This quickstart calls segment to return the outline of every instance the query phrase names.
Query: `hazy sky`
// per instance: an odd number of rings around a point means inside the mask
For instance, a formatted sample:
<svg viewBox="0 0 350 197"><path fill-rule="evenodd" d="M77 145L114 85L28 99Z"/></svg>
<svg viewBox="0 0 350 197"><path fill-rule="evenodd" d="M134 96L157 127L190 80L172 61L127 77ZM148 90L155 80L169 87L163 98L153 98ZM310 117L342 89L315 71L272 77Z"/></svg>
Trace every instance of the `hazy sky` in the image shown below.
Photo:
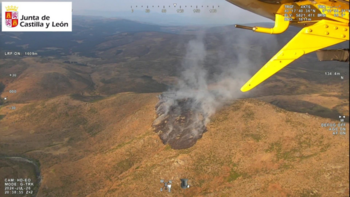
<svg viewBox="0 0 350 197"><path fill-rule="evenodd" d="M249 12L237 7L234 5L223 0L72 0L69 2L73 2L73 14L82 15L93 15L109 17L118 17L146 22L173 25L178 25L190 23L197 24L229 24L261 22L271 22L271 20L261 17L253 13ZM210 13L206 6L219 6L216 14ZM193 14L193 8L190 8L191 5L200 7L202 12L198 14ZM186 6L184 13L177 13L178 6ZM167 14L161 13L161 8L158 8L159 5L161 7L166 6ZM150 7L150 13L145 13L146 6ZM29 1L34 1L32 0L17 0L22 2ZM17 2L15 1L7 0L3 2ZM40 3L41 0L34 0ZM178 5L174 8L174 3ZM50 0L56 2L59 0ZM131 5L134 9L133 13ZM201 7L203 4L204 8Z"/></svg>

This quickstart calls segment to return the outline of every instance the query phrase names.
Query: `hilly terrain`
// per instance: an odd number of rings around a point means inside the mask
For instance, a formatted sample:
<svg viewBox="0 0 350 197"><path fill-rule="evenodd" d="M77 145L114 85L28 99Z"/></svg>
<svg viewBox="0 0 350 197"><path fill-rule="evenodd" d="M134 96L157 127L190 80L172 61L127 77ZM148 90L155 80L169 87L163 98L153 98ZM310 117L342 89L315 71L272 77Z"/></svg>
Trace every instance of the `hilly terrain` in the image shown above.
<svg viewBox="0 0 350 197"><path fill-rule="evenodd" d="M349 139L348 134L335 136L326 128L321 127L321 123L331 123L333 120L321 118L303 113L290 112L256 99L243 99L226 106L213 117L203 138L192 148L181 150L172 150L169 145L164 146L150 127L154 118L154 106L157 101L156 94L144 93L121 93L99 101L90 103L73 100L69 96L64 96L23 106L16 111L9 114L1 122L1 155L23 155L40 161L41 174L43 178L38 196L207 196L345 196L349 194L348 181L349 165ZM169 179L174 181L172 194L159 193L160 179ZM179 186L179 178L189 178L191 189L183 190Z"/></svg>
<svg viewBox="0 0 350 197"><path fill-rule="evenodd" d="M176 150L171 145L163 143L152 126L157 116L155 108L160 94L176 86L184 71L183 64L197 60L188 54L188 45L198 38L202 37L205 54L202 69L207 71L208 89L218 90L221 84L230 82L220 81L221 77L233 76L245 81L264 65L273 55L300 30L292 27L283 35L264 35L237 29L233 26L217 27L208 29L193 27L163 27L126 20L75 16L73 33L0 33L0 179L30 177L35 184L35 196L257 196L349 196L349 135L349 67L347 63L333 62L319 62L315 54L309 54L297 60L250 92L242 94L239 90L240 84L232 86L233 99L217 108L206 126L206 131L200 139L189 148ZM339 116L345 116L346 135L334 135L328 124L339 124ZM172 193L160 192L160 179L173 180ZM180 177L189 179L190 188L185 190L180 188ZM6 51L22 52L20 56L4 56ZM333 47L345 49L348 42ZM25 52L36 52L34 56L24 55ZM0 193L4 192L4 184L0 183ZM265 27L271 24L257 24Z"/></svg>

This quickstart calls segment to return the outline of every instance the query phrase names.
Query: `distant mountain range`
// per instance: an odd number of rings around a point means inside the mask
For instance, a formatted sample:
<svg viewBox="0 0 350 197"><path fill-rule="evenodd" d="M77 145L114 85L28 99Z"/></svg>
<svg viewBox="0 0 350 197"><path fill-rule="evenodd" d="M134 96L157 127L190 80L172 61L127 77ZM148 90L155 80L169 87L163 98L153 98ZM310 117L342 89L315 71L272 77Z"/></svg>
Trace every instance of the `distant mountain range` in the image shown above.
<svg viewBox="0 0 350 197"><path fill-rule="evenodd" d="M114 11L92 10L73 10L73 15L77 15L97 17L116 18L130 20L147 23L160 25L165 26L185 26L189 25L208 26L228 25L232 24L237 23L242 20L247 20L242 18L229 18L220 16L220 11L216 14L209 17L206 15L201 13L197 15L190 14L186 13L185 14L167 13L166 14L157 12L152 12L148 14L143 10L125 11ZM2 13L2 8L0 3L0 13ZM268 19L260 19L260 21L265 21Z"/></svg>

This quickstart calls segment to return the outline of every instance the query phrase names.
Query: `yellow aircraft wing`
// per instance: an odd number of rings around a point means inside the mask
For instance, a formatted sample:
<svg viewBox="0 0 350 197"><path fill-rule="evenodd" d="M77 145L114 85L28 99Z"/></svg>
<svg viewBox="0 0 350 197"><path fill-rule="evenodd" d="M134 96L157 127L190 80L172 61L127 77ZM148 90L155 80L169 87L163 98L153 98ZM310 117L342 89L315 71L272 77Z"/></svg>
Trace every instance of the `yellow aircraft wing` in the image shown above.
<svg viewBox="0 0 350 197"><path fill-rule="evenodd" d="M349 40L349 0L266 0L226 0L242 8L268 18L276 20L274 28L254 27L249 27L240 25L236 25L237 28L249 29L259 33L278 34L285 32L290 25L302 27L301 31L259 70L241 89L242 92L249 91L288 65L295 60L306 54Z"/></svg>

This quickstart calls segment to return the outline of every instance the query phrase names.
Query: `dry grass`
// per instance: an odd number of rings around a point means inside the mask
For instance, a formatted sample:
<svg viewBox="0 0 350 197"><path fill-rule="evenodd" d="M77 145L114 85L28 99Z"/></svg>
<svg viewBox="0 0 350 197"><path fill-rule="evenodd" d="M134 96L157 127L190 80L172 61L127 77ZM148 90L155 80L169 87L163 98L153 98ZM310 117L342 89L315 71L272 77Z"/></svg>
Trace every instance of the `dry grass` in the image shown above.
<svg viewBox="0 0 350 197"><path fill-rule="evenodd" d="M124 93L91 103L74 100L66 96L26 105L16 112L12 112L1 120L0 133L6 135L0 140L0 144L7 144L8 150L0 149L1 153L12 154L22 154L39 160L44 178L38 196L55 196L60 195L87 196L161 196L169 194L159 193L160 179L170 179L174 181L173 192L180 196L296 196L319 195L324 196L347 195L349 178L344 175L349 173L349 135L341 136L334 136L320 124L331 120L300 113L289 112L262 101L254 99L242 99L216 113L208 127L208 131L196 145L186 150L171 150L168 145L164 146L150 127L154 117L154 106L157 101L156 94L142 94ZM191 188L187 190L180 189L180 178L190 179ZM18 132L25 127L27 131ZM12 122L16 122L16 126L12 126ZM15 138L16 143L12 143Z"/></svg>

